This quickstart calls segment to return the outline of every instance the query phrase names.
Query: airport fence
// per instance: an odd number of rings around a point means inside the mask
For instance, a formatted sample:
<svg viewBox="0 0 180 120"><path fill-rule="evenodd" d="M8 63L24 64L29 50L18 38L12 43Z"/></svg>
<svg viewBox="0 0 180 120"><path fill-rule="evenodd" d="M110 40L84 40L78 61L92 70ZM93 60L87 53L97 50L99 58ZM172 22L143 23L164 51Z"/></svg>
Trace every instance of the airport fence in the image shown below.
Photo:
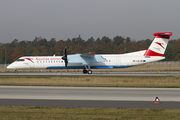
<svg viewBox="0 0 180 120"><path fill-rule="evenodd" d="M146 65L180 65L180 61L161 61L157 62L153 62L145 64Z"/></svg>
<svg viewBox="0 0 180 120"><path fill-rule="evenodd" d="M6 67L10 64L0 64L0 67Z"/></svg>

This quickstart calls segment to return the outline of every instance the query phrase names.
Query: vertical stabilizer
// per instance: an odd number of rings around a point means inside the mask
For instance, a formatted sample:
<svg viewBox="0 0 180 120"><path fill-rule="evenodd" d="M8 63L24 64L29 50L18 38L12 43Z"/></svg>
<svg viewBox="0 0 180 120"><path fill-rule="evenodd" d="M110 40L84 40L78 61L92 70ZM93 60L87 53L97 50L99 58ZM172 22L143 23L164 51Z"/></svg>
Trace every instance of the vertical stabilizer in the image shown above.
<svg viewBox="0 0 180 120"><path fill-rule="evenodd" d="M168 42L168 41L170 37L171 35L172 37L172 32L164 32L160 33L154 33L155 38L154 39L150 46L146 51L144 55L145 56L163 56L165 52Z"/></svg>

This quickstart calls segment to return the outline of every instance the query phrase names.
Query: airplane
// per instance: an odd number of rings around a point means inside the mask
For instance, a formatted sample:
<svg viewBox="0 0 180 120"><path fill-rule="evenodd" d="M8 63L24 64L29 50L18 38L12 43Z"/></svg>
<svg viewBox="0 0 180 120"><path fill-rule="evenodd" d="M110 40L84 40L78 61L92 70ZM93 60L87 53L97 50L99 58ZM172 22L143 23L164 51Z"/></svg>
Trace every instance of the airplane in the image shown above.
<svg viewBox="0 0 180 120"><path fill-rule="evenodd" d="M146 50L122 54L95 54L95 52L90 52L82 54L77 54L67 55L66 47L64 51L64 56L27 56L21 57L9 65L8 64L7 69L13 69L15 73L18 73L18 70L23 69L74 69L83 69L83 73L86 74L92 74L92 70L90 69L103 69L124 68L131 67L151 62L153 62L165 59L164 55L170 36L172 36L172 32L160 32L152 34L155 36L155 37L148 49Z"/></svg>

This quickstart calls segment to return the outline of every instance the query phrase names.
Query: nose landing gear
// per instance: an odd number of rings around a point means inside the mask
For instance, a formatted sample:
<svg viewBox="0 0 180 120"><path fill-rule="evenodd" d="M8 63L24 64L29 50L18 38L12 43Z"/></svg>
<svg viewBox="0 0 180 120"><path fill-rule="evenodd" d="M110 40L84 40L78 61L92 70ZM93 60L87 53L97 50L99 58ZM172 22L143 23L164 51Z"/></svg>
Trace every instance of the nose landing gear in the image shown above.
<svg viewBox="0 0 180 120"><path fill-rule="evenodd" d="M16 70L14 70L14 73L17 74L19 72Z"/></svg>

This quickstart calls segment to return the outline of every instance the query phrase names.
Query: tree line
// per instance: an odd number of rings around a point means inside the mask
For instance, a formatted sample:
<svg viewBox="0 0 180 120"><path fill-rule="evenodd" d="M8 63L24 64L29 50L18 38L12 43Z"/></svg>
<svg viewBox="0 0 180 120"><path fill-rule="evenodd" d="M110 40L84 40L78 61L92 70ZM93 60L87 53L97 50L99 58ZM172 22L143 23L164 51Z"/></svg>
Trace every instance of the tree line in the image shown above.
<svg viewBox="0 0 180 120"><path fill-rule="evenodd" d="M142 50L144 50L148 48L152 41L152 40L148 39L144 40L135 41L128 37L117 36L112 39L108 37L104 36L101 38L97 38L96 40L92 37L87 40L83 40L80 35L76 38L75 38L64 40L60 40L56 41L55 37L50 40L49 41L44 38L40 37L36 37L33 41L29 41L23 40L24 41L19 41L15 39L10 43L0 43L0 64L11 63L20 57L25 56L52 56L55 54L56 56L63 55L63 51L66 46L68 54L85 53L90 52L94 52L97 54L119 54L132 52ZM176 39L178 40L170 40L165 53L166 61L179 61L180 59L180 39Z"/></svg>

